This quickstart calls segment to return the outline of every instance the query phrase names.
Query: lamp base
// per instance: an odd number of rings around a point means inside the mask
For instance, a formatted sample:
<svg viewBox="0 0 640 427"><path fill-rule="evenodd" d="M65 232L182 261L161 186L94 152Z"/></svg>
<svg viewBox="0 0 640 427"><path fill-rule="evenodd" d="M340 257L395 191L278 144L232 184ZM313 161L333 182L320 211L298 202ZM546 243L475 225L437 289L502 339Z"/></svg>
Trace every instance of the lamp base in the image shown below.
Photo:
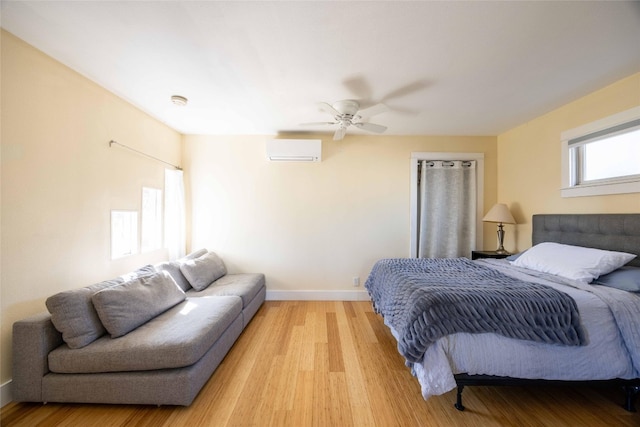
<svg viewBox="0 0 640 427"><path fill-rule="evenodd" d="M498 254L505 255L510 255L510 253L504 249L503 243L504 239L504 235L505 233L503 227L503 223L499 223L498 226L497 234L499 247L498 248L495 252Z"/></svg>

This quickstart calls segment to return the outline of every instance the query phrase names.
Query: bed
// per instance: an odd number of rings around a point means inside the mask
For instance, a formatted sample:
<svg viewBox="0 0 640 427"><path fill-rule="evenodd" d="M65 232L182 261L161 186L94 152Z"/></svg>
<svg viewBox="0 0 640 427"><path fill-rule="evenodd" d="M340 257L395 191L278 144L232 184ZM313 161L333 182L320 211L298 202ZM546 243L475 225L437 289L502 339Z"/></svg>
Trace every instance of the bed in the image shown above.
<svg viewBox="0 0 640 427"><path fill-rule="evenodd" d="M457 389L456 409L463 410L462 393L465 386L488 385L569 384L619 385L625 389L625 410L634 411L640 385L640 293L629 287L629 276L636 280L640 264L640 214L547 214L533 216L532 248L509 259L485 259L473 261L466 259L384 259L375 264L365 284L376 312L380 314L398 342L398 349L420 383L424 399Z"/></svg>

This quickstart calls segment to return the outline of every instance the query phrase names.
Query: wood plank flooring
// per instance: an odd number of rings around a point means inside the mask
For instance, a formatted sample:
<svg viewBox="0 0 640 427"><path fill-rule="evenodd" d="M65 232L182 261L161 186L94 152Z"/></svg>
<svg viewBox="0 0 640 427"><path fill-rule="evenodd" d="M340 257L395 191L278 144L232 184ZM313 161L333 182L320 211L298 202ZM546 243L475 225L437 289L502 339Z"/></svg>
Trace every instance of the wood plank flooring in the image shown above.
<svg viewBox="0 0 640 427"><path fill-rule="evenodd" d="M622 408L623 392L616 389L570 388L468 387L463 394L466 411L460 412L453 407L455 391L423 401L417 380L410 374L396 348L396 343L379 316L372 312L370 302L320 302L268 301L262 307L190 407L163 407L110 405L10 403L1 410L1 426L341 426L640 426L640 413L629 413Z"/></svg>

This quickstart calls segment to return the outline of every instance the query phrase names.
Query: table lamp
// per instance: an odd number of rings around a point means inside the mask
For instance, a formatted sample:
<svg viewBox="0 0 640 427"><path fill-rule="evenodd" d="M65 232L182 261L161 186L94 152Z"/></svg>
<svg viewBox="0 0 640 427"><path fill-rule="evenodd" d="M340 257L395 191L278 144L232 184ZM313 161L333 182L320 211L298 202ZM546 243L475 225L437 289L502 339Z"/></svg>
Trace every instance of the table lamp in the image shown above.
<svg viewBox="0 0 640 427"><path fill-rule="evenodd" d="M504 248L503 244L504 238L504 233L503 224L514 224L516 223L506 204L500 203L496 203L491 209L483 218L483 222L491 222L498 223L498 228L497 233L499 246L495 253L502 254L510 254Z"/></svg>

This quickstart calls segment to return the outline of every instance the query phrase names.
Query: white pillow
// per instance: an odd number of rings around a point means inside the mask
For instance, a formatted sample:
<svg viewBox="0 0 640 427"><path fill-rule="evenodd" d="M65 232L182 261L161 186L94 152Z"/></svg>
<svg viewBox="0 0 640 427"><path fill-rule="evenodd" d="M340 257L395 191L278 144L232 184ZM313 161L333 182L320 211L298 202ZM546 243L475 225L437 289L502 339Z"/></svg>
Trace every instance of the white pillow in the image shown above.
<svg viewBox="0 0 640 427"><path fill-rule="evenodd" d="M522 267L542 272L554 274L581 282L585 284L624 265L635 257L633 254L581 247L549 242L545 242L532 247L511 263L515 266Z"/></svg>

